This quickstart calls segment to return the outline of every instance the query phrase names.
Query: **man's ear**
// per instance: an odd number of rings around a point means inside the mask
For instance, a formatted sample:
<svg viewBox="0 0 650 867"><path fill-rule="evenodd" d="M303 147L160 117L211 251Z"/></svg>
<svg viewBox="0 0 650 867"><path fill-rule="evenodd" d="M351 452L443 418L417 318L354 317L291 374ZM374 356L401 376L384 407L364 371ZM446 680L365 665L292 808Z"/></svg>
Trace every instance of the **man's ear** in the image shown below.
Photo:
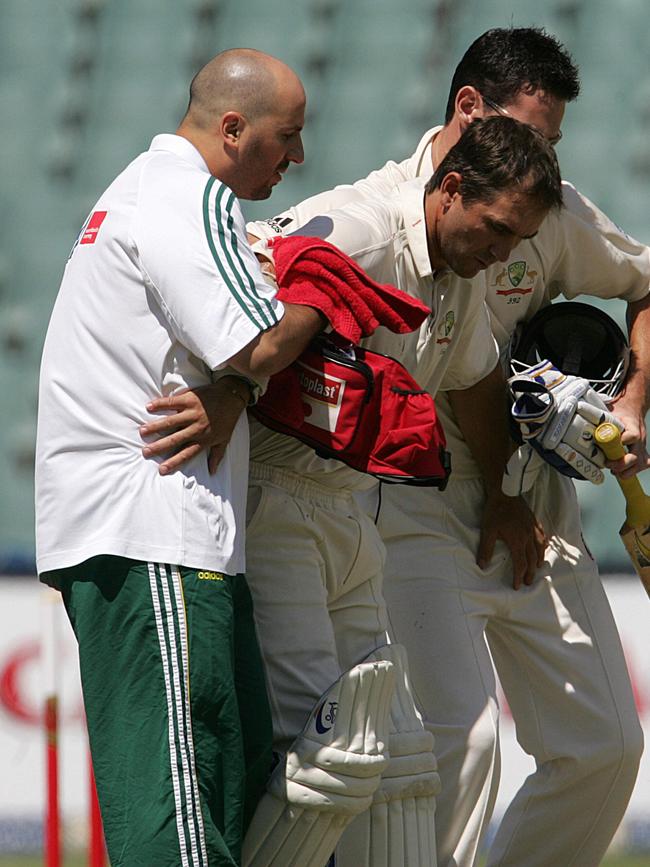
<svg viewBox="0 0 650 867"><path fill-rule="evenodd" d="M482 98L478 90L474 87L470 85L465 85L458 90L455 101L455 113L458 119L462 132L466 129L472 121L483 117L484 108Z"/></svg>
<svg viewBox="0 0 650 867"><path fill-rule="evenodd" d="M442 180L440 187L440 203L443 214L447 212L455 199L461 196L460 189L462 178L459 172L449 172Z"/></svg>
<svg viewBox="0 0 650 867"><path fill-rule="evenodd" d="M231 146L236 147L238 143L246 122L244 117L240 113L233 111L228 111L221 117L220 131L223 138L226 143Z"/></svg>

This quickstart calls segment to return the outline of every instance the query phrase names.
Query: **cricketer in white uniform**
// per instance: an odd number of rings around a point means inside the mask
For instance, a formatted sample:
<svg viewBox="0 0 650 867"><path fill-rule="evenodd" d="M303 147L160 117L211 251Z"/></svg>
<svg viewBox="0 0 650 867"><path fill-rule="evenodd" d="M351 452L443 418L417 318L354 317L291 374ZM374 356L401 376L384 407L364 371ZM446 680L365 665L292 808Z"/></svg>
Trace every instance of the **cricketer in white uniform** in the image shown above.
<svg viewBox="0 0 650 867"><path fill-rule="evenodd" d="M484 498L481 475L455 419L446 395L441 393L437 403L452 455L453 475L445 493L418 490L406 498L401 491L386 489L378 526L388 548L385 593L396 638L407 646L415 694L435 737L443 789L438 801L438 822L446 838L441 856L451 851L457 864L471 864L491 813L498 786L498 711L494 670L495 666L515 721L519 743L537 761L537 770L526 780L507 810L489 852L490 865L596 864L600 861L623 815L635 781L643 740L619 636L594 561L584 543L573 481L545 464L527 500L549 538L544 563L531 586L512 592L512 570L507 550L498 551L487 569L477 567ZM547 218L536 238L518 246L506 263L493 266L484 274L494 336L504 352L515 327L559 294L569 299L581 294L639 302L650 292L650 251L628 237L570 185L564 184L565 211Z"/></svg>
<svg viewBox="0 0 650 867"><path fill-rule="evenodd" d="M276 746L283 750L296 738L313 703L338 674L385 641L386 614L381 593L384 548L373 521L364 513L355 496L377 486L374 480L335 461L325 461L297 440L273 432L255 422L251 425L250 520L247 529L248 578L254 601L258 634L267 672ZM299 234L323 236L353 258L375 281L392 283L422 300L434 311L417 335L396 336L380 329L367 345L399 358L434 395L440 388L462 389L478 384L493 373L498 357L484 301L484 283L461 278L448 268L432 265L432 235L436 230L428 212L432 193L425 194L423 180L416 179L400 185L392 196L357 202L319 217L317 209L301 213ZM431 865L436 853L423 849L423 823L433 821L409 774L399 770L399 757L410 773L417 769L420 736L407 689L401 689L401 712L393 721L397 729L394 747L388 744L394 766L367 815L356 820L338 848L336 864L395 865ZM516 153L513 123L501 127L498 118L470 128L464 140L498 126ZM547 208L533 207L532 218L517 225L519 236L534 234ZM252 235L274 234L267 223L248 225ZM525 147L537 150L544 140L537 135ZM364 834L359 827L363 819L370 825ZM549 148L539 159L553 159ZM510 214L521 213L521 201ZM471 274L480 270L475 259ZM515 243L513 235L504 258ZM515 124L521 133L530 128ZM510 186L506 195L517 197Z"/></svg>
<svg viewBox="0 0 650 867"><path fill-rule="evenodd" d="M407 649L413 689L427 727L434 733L442 790L437 800L436 823L439 865L472 865L492 811L499 780L498 715L494 662L513 714L520 743L539 765L523 785L503 818L489 854L489 865L593 865L599 862L625 810L635 780L643 741L620 640L595 564L582 539L578 505L572 481L546 465L527 499L549 538L543 566L536 573L534 584L513 592L512 564L506 547L500 543L488 568L476 565L485 496L481 475L454 417L446 391L459 387L442 381L436 399L452 455L452 476L446 491L383 486L378 525L388 550L384 588L393 635ZM562 185L566 209L548 216L534 239L519 243L505 262L493 265L475 279L484 285L493 333L502 351L516 327L560 294L570 299L581 293L645 303L650 289L650 251L621 231L595 206L566 183ZM409 178L428 178L434 169L431 149L442 126L426 132L412 157L398 164L392 162L358 182L314 197L267 222L267 230L288 232L312 215L351 201L375 200ZM637 416L645 414L645 387L632 394ZM632 347L642 351L638 374L645 376L640 324ZM458 351L476 353L474 338ZM438 383L420 380L434 394ZM426 362L420 361L418 375L426 371Z"/></svg>

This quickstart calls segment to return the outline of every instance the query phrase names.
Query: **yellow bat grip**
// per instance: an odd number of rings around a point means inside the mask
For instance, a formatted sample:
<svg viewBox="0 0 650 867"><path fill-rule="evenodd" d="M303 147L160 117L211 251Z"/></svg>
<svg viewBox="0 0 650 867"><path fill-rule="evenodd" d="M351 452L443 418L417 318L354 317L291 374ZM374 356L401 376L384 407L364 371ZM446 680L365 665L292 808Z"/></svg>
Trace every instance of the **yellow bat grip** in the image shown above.
<svg viewBox="0 0 650 867"><path fill-rule="evenodd" d="M618 483L622 490L626 501L626 519L629 527L644 527L650 525L650 499L643 490L637 476L623 479L617 477ZM594 433L594 438L609 460L618 460L626 454L626 450L621 441L621 433L616 426L608 422L604 422L597 427Z"/></svg>

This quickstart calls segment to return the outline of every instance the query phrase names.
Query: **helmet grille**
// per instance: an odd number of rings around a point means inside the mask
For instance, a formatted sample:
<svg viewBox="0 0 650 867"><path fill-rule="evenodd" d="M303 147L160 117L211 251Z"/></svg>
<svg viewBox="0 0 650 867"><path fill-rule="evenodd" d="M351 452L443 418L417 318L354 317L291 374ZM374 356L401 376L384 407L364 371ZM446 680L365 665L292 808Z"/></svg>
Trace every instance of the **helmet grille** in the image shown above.
<svg viewBox="0 0 650 867"><path fill-rule="evenodd" d="M591 305L578 302L562 302L547 306L537 313L523 328L512 350L511 363L514 372L545 359L550 361L563 372L589 379L596 390L610 397L614 396L620 389L627 369L629 350L625 336L616 323L603 311Z"/></svg>

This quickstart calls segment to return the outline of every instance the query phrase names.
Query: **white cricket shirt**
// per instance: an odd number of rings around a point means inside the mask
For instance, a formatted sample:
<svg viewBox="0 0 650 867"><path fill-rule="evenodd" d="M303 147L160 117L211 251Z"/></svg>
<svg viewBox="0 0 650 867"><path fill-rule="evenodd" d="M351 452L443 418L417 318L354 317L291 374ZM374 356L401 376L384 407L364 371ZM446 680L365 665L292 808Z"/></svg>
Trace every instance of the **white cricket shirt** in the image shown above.
<svg viewBox="0 0 650 867"><path fill-rule="evenodd" d="M416 179L402 184L389 196L378 199L360 199L324 214L318 210L320 196L299 205L304 224L297 233L325 238L351 257L377 282L392 284L427 304L433 311L418 332L399 336L381 327L363 345L397 358L434 396L440 387L466 389L491 372L498 361L498 353L491 331L488 311L484 302L484 285L461 278L448 270L432 274L427 245L424 211L424 180ZM354 471L337 461L318 458L312 450L293 438L272 432L259 423L252 425L251 456L253 460L293 471L324 484L358 490L371 487L377 482L370 476ZM260 226L256 223L248 226L253 234L261 234ZM308 202L315 202L314 213L308 214ZM294 222L290 229L296 233Z"/></svg>
<svg viewBox="0 0 650 867"><path fill-rule="evenodd" d="M483 284L494 336L503 351L518 323L529 320L538 310L560 295L570 299L582 294L608 299L618 298L629 302L640 300L650 292L650 249L630 237L569 183L563 182L564 210L547 215L535 238L523 241L513 250L507 262L499 262L477 275L472 282ZM431 144L442 128L438 126L427 131L410 157L399 163L391 161L352 185L342 185L306 200L272 219L255 225L259 235L268 237L278 232L288 233L315 213L337 208L348 202L390 195L400 183L418 177L428 181L434 170ZM451 453L454 478L478 477L480 473L460 432L443 389L437 394L436 401Z"/></svg>
<svg viewBox="0 0 650 867"><path fill-rule="evenodd" d="M98 201L77 240L67 264L46 337L41 369L36 464L37 563L39 572L74 565L94 555L107 554L234 573L244 571L244 532L249 443L246 417L243 413L216 475L209 476L205 451L181 470L165 477L158 474L158 461L144 458L138 427L150 418L144 407L155 396L210 383L216 371L260 333L278 321L284 310L265 281L247 242L243 217L233 191L211 175L202 157L190 142L176 135L159 135L116 179Z"/></svg>

